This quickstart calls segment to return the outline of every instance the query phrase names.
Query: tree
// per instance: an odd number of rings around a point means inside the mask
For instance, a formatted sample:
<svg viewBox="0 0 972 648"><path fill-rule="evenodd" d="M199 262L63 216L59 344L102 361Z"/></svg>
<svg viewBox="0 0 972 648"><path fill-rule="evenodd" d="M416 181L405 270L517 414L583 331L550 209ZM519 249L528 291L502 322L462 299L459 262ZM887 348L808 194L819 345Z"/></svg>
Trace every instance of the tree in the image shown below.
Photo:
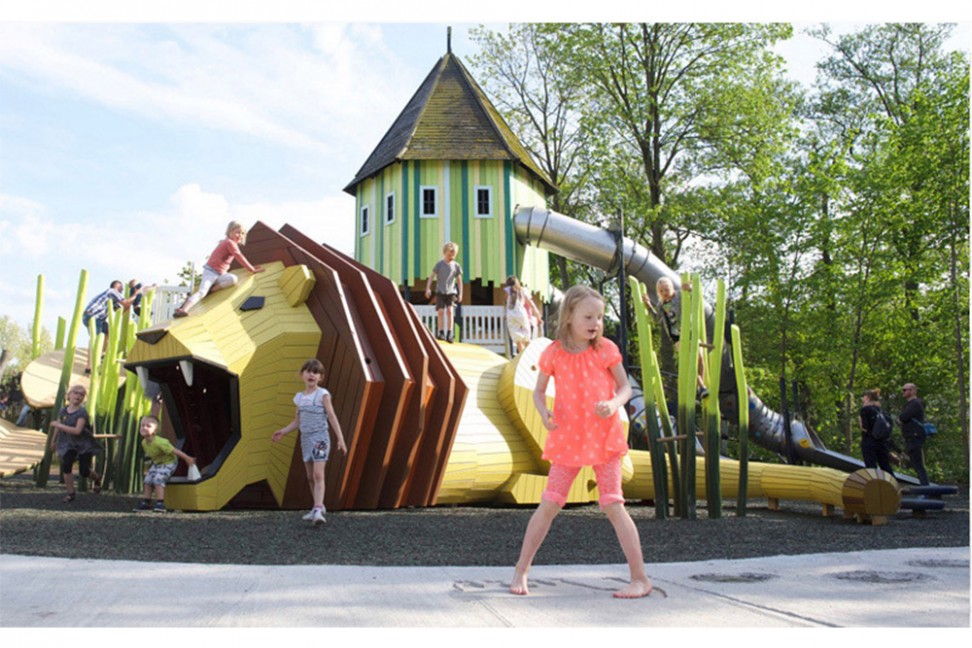
<svg viewBox="0 0 972 648"><path fill-rule="evenodd" d="M534 159L559 191L549 198L549 206L554 211L585 220L591 214L589 152L593 132L583 124L579 111L582 88L570 83L569 62L557 55L551 36L540 24L511 24L505 32L498 32L482 27L472 30L471 37L480 47L480 53L470 59L478 72L478 77L493 101ZM568 270L568 260L553 254L555 280L565 291L570 285L578 269Z"/></svg>
<svg viewBox="0 0 972 648"><path fill-rule="evenodd" d="M2 315L0 319L0 384L6 384L10 377L23 371L32 359L32 341L27 329L23 328L7 315ZM50 334L46 329L41 328L41 354L53 349L53 344Z"/></svg>

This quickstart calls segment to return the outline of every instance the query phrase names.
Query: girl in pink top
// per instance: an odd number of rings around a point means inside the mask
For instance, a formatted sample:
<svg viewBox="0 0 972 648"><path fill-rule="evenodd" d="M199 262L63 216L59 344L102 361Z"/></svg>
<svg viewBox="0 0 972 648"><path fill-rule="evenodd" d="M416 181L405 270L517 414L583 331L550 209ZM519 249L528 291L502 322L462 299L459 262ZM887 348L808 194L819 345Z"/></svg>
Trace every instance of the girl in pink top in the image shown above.
<svg viewBox="0 0 972 648"><path fill-rule="evenodd" d="M259 266L253 266L241 252L239 246L245 244L246 231L239 222L234 220L229 223L226 233L226 238L219 243L204 266L198 290L189 297L174 313L175 317L186 317L190 309L208 293L236 285L237 276L228 272L233 259L235 259L248 270L253 273L263 272L263 268Z"/></svg>
<svg viewBox="0 0 972 648"><path fill-rule="evenodd" d="M565 504L568 490L582 466L593 465L596 474L600 506L613 526L629 566L630 584L614 593L617 598L638 598L650 595L653 586L645 573L639 533L625 507L621 486L621 459L628 449L617 410L631 398L631 390L617 345L603 337L604 301L597 292L585 286L575 286L567 291L560 307L556 341L545 349L539 361L539 375L533 395L535 406L548 433L542 457L551 462L547 485L538 507L528 525L510 589L513 594L528 595L527 575L535 555L546 536L554 519ZM551 377L555 379L556 393L554 411L550 413L546 404L546 390Z"/></svg>

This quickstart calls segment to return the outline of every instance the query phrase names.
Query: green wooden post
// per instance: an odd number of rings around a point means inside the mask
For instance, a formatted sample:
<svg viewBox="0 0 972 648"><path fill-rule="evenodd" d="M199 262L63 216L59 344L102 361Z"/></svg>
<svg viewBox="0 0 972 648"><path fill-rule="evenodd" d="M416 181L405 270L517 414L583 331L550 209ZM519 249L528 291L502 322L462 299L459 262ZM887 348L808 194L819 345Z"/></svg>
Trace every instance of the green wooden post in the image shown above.
<svg viewBox="0 0 972 648"><path fill-rule="evenodd" d="M748 481L748 440L749 418L749 403L748 390L743 361L739 326L731 325L731 338L737 397L737 411L739 434L739 470L737 504L737 516L742 517L746 516Z"/></svg>
<svg viewBox="0 0 972 648"><path fill-rule="evenodd" d="M653 348L651 324L643 301L644 287L636 278L630 276L629 281L632 292L632 303L634 304L639 343L639 357L642 370L642 384L646 424L652 468L656 519L666 519L668 504L667 474L664 443L659 441L661 433L658 423L660 409L664 420L668 419L667 408L663 397L660 406L656 401L656 384L660 379L657 360Z"/></svg>
<svg viewBox="0 0 972 648"><path fill-rule="evenodd" d="M681 323L679 349L679 369L678 428L681 438L681 474L683 505L683 517L687 519L695 519L696 483L696 425L695 421L696 399L698 342L698 291L681 291ZM681 277L683 285L688 285L692 278L685 273Z"/></svg>
<svg viewBox="0 0 972 648"><path fill-rule="evenodd" d="M721 383L721 369L724 346L725 306L725 284L720 278L717 283L717 293L715 305L715 323L712 343L713 349L706 355L707 365L706 369L708 381L707 386L710 395L703 401L703 410L705 414L706 428L705 461L707 510L710 518L718 518L722 516L721 477L720 471L721 417L719 398Z"/></svg>
<svg viewBox="0 0 972 648"><path fill-rule="evenodd" d="M49 434L50 424L52 417L57 415L63 405L65 395L68 388L67 384L70 380L76 344L77 333L81 323L88 278L87 270L82 270L80 274L78 291L72 320L65 347L64 359L59 386L52 411L45 418L42 430ZM49 477L52 453L49 443L45 443L45 451L44 456L35 470L35 484L39 487L45 487Z"/></svg>
<svg viewBox="0 0 972 648"><path fill-rule="evenodd" d="M57 328L54 346L55 351L63 348L65 340L66 324L66 320L62 317L59 316L57 322Z"/></svg>
<svg viewBox="0 0 972 648"><path fill-rule="evenodd" d="M39 274L37 278L35 309L32 330L32 338L31 359L37 359L40 355L40 343L41 325L43 309L44 275Z"/></svg>

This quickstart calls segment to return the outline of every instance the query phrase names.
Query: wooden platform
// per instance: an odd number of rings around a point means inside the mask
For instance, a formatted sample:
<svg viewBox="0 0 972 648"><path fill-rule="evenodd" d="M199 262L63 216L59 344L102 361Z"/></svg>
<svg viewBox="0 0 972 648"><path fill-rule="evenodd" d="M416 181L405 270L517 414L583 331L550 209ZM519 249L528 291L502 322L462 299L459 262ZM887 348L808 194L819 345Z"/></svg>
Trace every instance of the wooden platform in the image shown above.
<svg viewBox="0 0 972 648"><path fill-rule="evenodd" d="M31 469L40 462L44 455L45 445L48 439L47 435L38 431L19 427L4 419L0 419L0 478L8 477Z"/></svg>
<svg viewBox="0 0 972 648"><path fill-rule="evenodd" d="M45 409L53 407L61 378L64 361L65 350L61 349L46 353L28 364L22 375L21 382L21 387L26 403L36 409ZM89 389L90 378L84 374L89 349L83 348L77 348L74 354L73 363L69 386L80 384Z"/></svg>

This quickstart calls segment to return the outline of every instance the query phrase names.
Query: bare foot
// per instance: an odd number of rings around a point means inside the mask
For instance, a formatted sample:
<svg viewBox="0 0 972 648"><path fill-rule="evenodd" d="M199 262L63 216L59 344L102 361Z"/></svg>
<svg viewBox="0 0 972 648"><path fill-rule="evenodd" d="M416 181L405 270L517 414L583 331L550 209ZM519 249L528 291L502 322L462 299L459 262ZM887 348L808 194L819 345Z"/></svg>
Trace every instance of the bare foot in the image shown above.
<svg viewBox="0 0 972 648"><path fill-rule="evenodd" d="M633 581L623 588L615 592L613 595L616 598L630 599L646 597L650 595L653 590L650 580L646 578L643 580L637 580Z"/></svg>
<svg viewBox="0 0 972 648"><path fill-rule="evenodd" d="M529 594L527 580L527 576L526 572L516 568L514 574L510 587L510 592L517 595L525 595Z"/></svg>

